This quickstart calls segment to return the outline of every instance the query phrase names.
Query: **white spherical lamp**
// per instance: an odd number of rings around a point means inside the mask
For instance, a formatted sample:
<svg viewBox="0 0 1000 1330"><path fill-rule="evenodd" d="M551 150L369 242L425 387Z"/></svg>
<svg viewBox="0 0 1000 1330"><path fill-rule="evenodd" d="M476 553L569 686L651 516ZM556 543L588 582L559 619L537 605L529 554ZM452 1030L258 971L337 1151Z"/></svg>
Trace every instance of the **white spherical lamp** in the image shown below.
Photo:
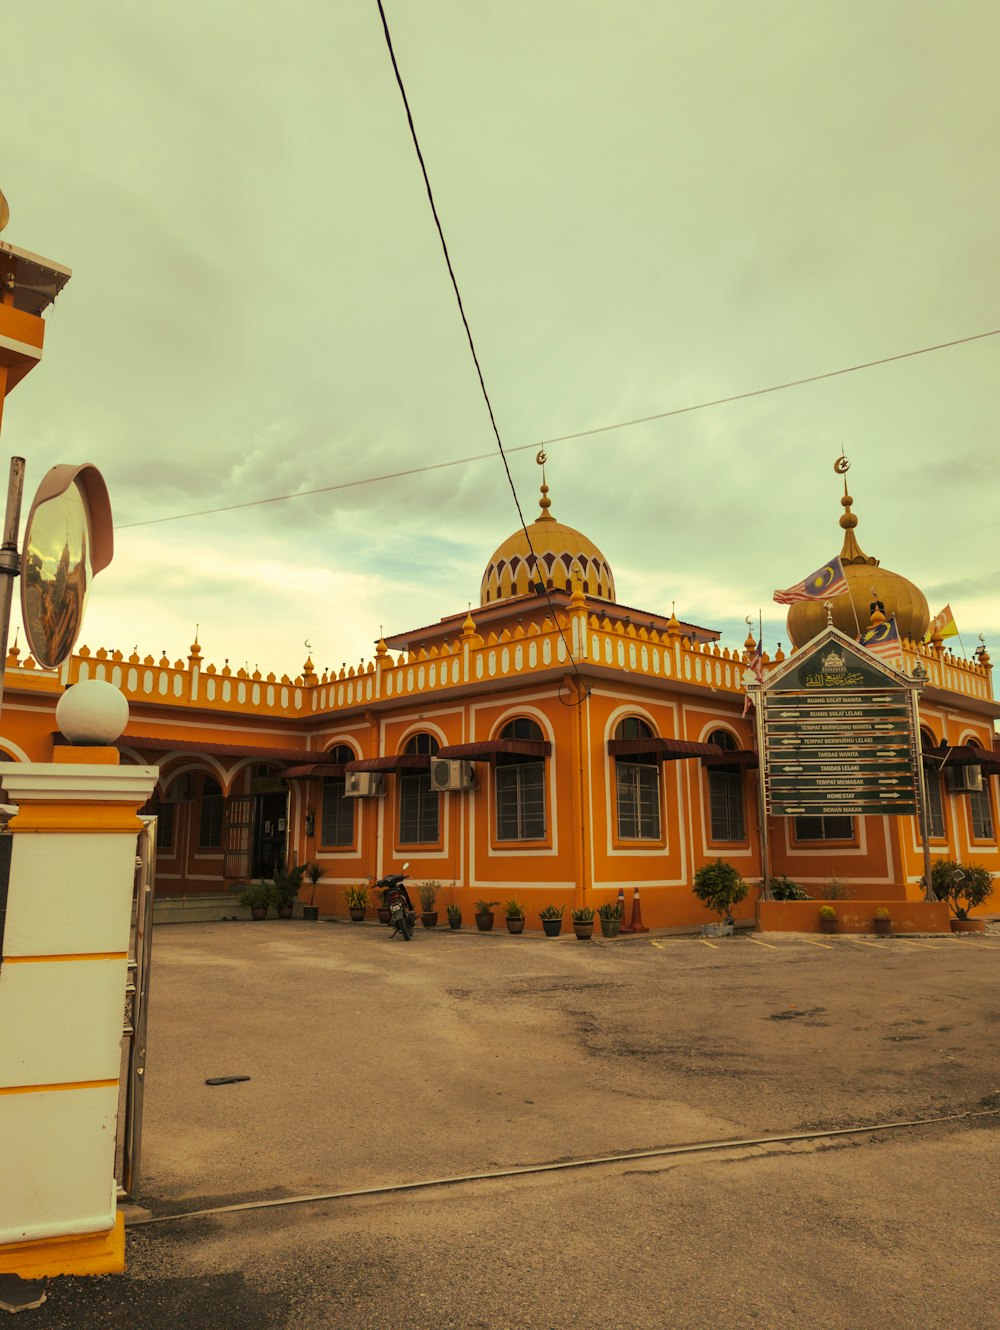
<svg viewBox="0 0 1000 1330"><path fill-rule="evenodd" d="M56 720L60 731L70 743L85 746L112 746L126 728L129 717L128 703L120 690L109 683L98 680L85 680L70 687L61 697L56 708Z"/></svg>

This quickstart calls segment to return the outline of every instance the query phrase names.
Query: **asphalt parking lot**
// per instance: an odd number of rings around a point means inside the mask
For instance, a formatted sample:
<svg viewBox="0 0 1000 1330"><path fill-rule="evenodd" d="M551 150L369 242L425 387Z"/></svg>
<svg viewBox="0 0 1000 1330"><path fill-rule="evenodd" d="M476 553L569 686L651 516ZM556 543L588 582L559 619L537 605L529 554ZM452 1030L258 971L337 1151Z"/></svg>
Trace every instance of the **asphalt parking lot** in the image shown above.
<svg viewBox="0 0 1000 1330"><path fill-rule="evenodd" d="M1000 937L890 938L756 936L712 941L654 936L607 944L420 930L409 945L373 925L280 922L163 926L155 933L141 1207L132 1217L125 1278L50 1281L48 1301L25 1324L69 1330L160 1327L371 1328L756 1327L996 1328L995 1175L1000 1162ZM347 1192L708 1143L718 1148L225 1214L183 1216L245 1203ZM206 1078L237 1074L251 1080L209 1088ZM819 1132L890 1127L836 1137Z"/></svg>

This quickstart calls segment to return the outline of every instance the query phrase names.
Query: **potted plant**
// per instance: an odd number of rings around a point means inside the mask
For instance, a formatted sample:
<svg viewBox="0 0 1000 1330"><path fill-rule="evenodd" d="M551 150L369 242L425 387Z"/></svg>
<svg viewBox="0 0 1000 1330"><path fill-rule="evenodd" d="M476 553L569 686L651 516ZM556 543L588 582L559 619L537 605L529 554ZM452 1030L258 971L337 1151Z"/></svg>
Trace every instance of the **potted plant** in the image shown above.
<svg viewBox="0 0 1000 1330"><path fill-rule="evenodd" d="M492 930L494 922L493 908L500 902L481 899L475 902L474 908L477 927L480 931L488 931Z"/></svg>
<svg viewBox="0 0 1000 1330"><path fill-rule="evenodd" d="M440 880L428 880L417 885L422 909L421 922L425 928L431 928L436 926L438 919L438 913L435 908L436 898L441 886Z"/></svg>
<svg viewBox="0 0 1000 1330"><path fill-rule="evenodd" d="M875 911L873 922L875 933L882 936L887 936L891 935L891 931L892 923L890 911L887 907L880 907Z"/></svg>
<svg viewBox="0 0 1000 1330"><path fill-rule="evenodd" d="M364 919L368 903L368 888L366 884L351 885L345 889L344 894L351 920L358 923Z"/></svg>
<svg viewBox="0 0 1000 1330"><path fill-rule="evenodd" d="M992 895L993 883L989 871L977 864L958 862L946 859L935 862L932 868L931 882L934 893L939 900L945 901L954 916L950 921L951 931L956 932L983 932L985 926L983 920L969 919L969 911L983 904Z"/></svg>
<svg viewBox="0 0 1000 1330"><path fill-rule="evenodd" d="M706 907L715 911L722 919L721 924L704 926L703 933L716 936L731 936L734 930L733 907L743 901L748 893L748 887L734 866L719 858L698 868L694 878L693 891Z"/></svg>
<svg viewBox="0 0 1000 1330"><path fill-rule="evenodd" d="M239 902L242 907L249 908L253 920L265 920L272 899L270 886L262 883L255 883L247 887L239 897Z"/></svg>
<svg viewBox="0 0 1000 1330"><path fill-rule="evenodd" d="M312 921L318 920L319 910L315 903L315 891L319 880L324 874L325 870L319 862L311 861L305 867L305 873L311 883L311 893L309 905L303 905L303 918Z"/></svg>
<svg viewBox="0 0 1000 1330"><path fill-rule="evenodd" d="M770 878L770 889L772 897L776 901L808 900L813 898L801 886L784 875L775 875Z"/></svg>
<svg viewBox="0 0 1000 1330"><path fill-rule="evenodd" d="M523 933L525 922L525 906L516 899L512 898L506 902L505 910L506 924L509 933L514 934Z"/></svg>
<svg viewBox="0 0 1000 1330"><path fill-rule="evenodd" d="M578 940L588 940L592 938L594 927L594 908L587 906L582 906L572 910L571 914L574 931Z"/></svg>
<svg viewBox="0 0 1000 1330"><path fill-rule="evenodd" d="M373 888L376 905L376 912L378 920L381 924L387 925L391 923L391 908L384 903L384 889L377 888Z"/></svg>
<svg viewBox="0 0 1000 1330"><path fill-rule="evenodd" d="M449 925L451 929L456 930L460 929L462 925L462 914L460 905L451 902L447 907L447 916Z"/></svg>
<svg viewBox="0 0 1000 1330"><path fill-rule="evenodd" d="M287 871L275 870L270 888L271 899L279 918L290 919L293 914L295 904L305 871L303 867L299 866Z"/></svg>
<svg viewBox="0 0 1000 1330"><path fill-rule="evenodd" d="M613 938L618 936L622 920L622 905L620 900L601 904L598 908L598 914L602 935L606 938Z"/></svg>
<svg viewBox="0 0 1000 1330"><path fill-rule="evenodd" d="M557 937L561 931L564 912L564 906L547 905L538 913L542 923L546 937Z"/></svg>
<svg viewBox="0 0 1000 1330"><path fill-rule="evenodd" d="M819 923L821 932L832 934L838 932L839 925L836 910L830 905L822 905L819 911Z"/></svg>

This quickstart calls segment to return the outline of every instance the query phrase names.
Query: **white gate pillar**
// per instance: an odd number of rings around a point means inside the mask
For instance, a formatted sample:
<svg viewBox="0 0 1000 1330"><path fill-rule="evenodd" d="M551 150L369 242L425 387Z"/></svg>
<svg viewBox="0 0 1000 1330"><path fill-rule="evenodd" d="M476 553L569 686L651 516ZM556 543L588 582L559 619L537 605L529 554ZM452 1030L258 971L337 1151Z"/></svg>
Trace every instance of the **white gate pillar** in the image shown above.
<svg viewBox="0 0 1000 1330"><path fill-rule="evenodd" d="M0 1146L4 1159L0 1201L0 1272L27 1277L118 1272L124 1268L124 1228L116 1206L115 1149L124 1008L139 808L149 799L159 771L155 766L119 766L115 747L56 747L52 763L5 764L0 776L6 801L18 807L10 822L11 860L0 959ZM78 690L111 689L108 684L84 683L65 693L56 716L67 734L75 707L62 708ZM97 726L105 743L112 743L127 722L127 706L121 724Z"/></svg>

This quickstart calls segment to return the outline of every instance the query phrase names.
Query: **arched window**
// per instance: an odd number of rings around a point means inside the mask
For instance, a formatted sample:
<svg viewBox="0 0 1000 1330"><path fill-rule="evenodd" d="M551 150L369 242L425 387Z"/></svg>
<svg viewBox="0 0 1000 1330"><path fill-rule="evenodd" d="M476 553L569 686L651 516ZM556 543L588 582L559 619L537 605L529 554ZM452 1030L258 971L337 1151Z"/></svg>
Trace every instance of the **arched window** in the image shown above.
<svg viewBox="0 0 1000 1330"><path fill-rule="evenodd" d="M399 774L399 844L437 844L440 839L439 807L440 797L431 787L429 771L403 771ZM404 750L406 754L435 755L439 746L437 739L429 733L418 733L409 739Z"/></svg>
<svg viewBox="0 0 1000 1330"><path fill-rule="evenodd" d="M988 775L983 771L981 790L968 793L972 827L972 839L982 841L994 841L994 827ZM969 746L980 750L983 746L975 739L969 739Z"/></svg>
<svg viewBox="0 0 1000 1330"><path fill-rule="evenodd" d="M209 776L203 776L201 784L199 822L199 838L198 843L200 849L221 849L222 845L223 810L223 797L221 787L215 779Z"/></svg>
<svg viewBox="0 0 1000 1330"><path fill-rule="evenodd" d="M498 841L532 841L544 839L546 835L545 758L514 753L501 753L497 755L494 773L496 796L496 835ZM543 731L536 722L527 718L518 718L504 726L499 737L503 740L521 740L544 741Z"/></svg>
<svg viewBox="0 0 1000 1330"><path fill-rule="evenodd" d="M942 777L935 761L924 765L924 786L927 804L928 836L933 839L945 839L946 835L944 804L942 789ZM932 733L928 729L921 728L920 736L922 753L933 749L937 746Z"/></svg>
<svg viewBox="0 0 1000 1330"><path fill-rule="evenodd" d="M710 839L715 842L742 842L746 841L742 768L737 763L708 767L709 804L710 808ZM736 750L738 745L733 735L727 731L718 730L711 733L708 741L728 752Z"/></svg>
<svg viewBox="0 0 1000 1330"><path fill-rule="evenodd" d="M661 836L660 795L660 764L653 755L638 752L627 757L615 757L615 776L618 838L623 839L659 840ZM615 738L619 740L637 740L655 737L653 729L644 721L636 717L625 717L616 727Z"/></svg>
<svg viewBox="0 0 1000 1330"><path fill-rule="evenodd" d="M354 843L354 823L356 799L345 797L346 778L343 774L323 778L322 786L322 803L320 837L320 846L334 848L352 847ZM329 763L342 766L355 759L356 755L350 746L341 744L335 746L323 756Z"/></svg>

